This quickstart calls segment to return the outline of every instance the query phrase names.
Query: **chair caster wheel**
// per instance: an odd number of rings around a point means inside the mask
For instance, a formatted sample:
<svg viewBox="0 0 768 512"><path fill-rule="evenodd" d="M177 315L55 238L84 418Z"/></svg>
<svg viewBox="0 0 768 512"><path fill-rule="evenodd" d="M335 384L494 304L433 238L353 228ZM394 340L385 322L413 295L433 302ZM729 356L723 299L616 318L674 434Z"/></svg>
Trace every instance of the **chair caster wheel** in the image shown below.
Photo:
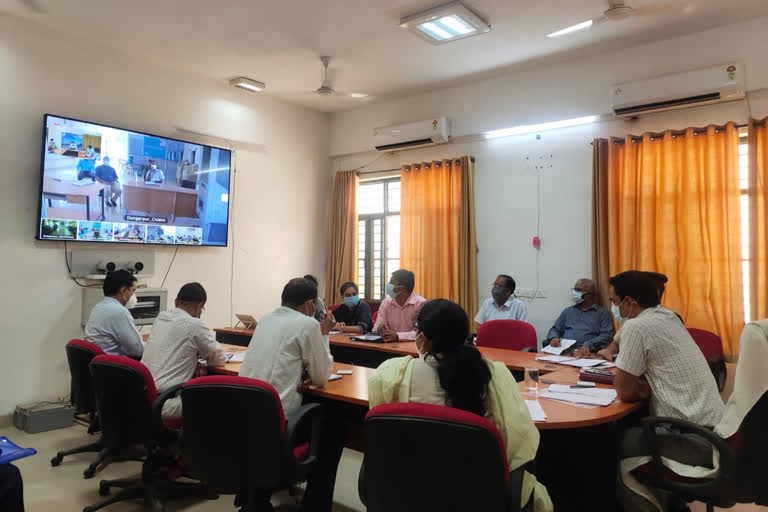
<svg viewBox="0 0 768 512"><path fill-rule="evenodd" d="M92 478L95 474L96 470L97 469L92 467L88 467L83 473L85 479L87 479Z"/></svg>
<svg viewBox="0 0 768 512"><path fill-rule="evenodd" d="M99 485L99 489L98 491L100 496L108 496L110 493L110 487L105 481L101 481Z"/></svg>
<svg viewBox="0 0 768 512"><path fill-rule="evenodd" d="M56 467L60 465L63 459L63 457L62 456L57 454L56 456L52 458L50 462L51 464L51 466Z"/></svg>

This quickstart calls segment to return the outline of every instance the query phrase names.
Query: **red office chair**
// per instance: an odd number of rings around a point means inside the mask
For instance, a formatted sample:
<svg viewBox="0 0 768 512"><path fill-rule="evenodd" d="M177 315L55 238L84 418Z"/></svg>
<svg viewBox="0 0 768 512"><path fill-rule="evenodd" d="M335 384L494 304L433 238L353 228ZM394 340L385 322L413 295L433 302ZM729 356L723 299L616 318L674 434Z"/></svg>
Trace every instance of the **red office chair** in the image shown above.
<svg viewBox="0 0 768 512"><path fill-rule="evenodd" d="M96 410L96 404L89 366L94 357L105 354L100 347L87 341L79 339L73 339L68 342L65 348L71 377L71 396L70 401L75 410L77 415L87 414L89 423L88 433L93 434L99 430L98 417ZM60 465L65 456L81 453L92 452L100 452L97 460L84 470L84 477L89 478L93 476L99 466L107 464L114 455L110 450L105 449L101 439L96 442L87 444L70 450L60 451L51 460L51 465L55 467Z"/></svg>
<svg viewBox="0 0 768 512"><path fill-rule="evenodd" d="M327 310L327 312L332 312L336 310L340 305L336 304L338 305L333 305L328 307Z"/></svg>
<svg viewBox="0 0 768 512"><path fill-rule="evenodd" d="M476 343L478 347L503 348L501 349L537 352L537 341L535 328L530 324L526 322L515 320L503 319L501 320L490 320L483 323L478 329Z"/></svg>
<svg viewBox="0 0 768 512"><path fill-rule="evenodd" d="M368 304L371 310L372 314L376 314L378 311L380 307L382 301L381 300L371 299L361 299Z"/></svg>
<svg viewBox="0 0 768 512"><path fill-rule="evenodd" d="M368 412L365 422L365 451L359 479L359 495L369 512L422 512L426 510L439 510L444 512L478 510L485 512L520 510L521 490L523 472L522 467L509 474L505 448L501 435L495 426L483 417L464 411L442 406L412 403L393 403L375 407Z"/></svg>
<svg viewBox="0 0 768 512"><path fill-rule="evenodd" d="M737 503L754 503L758 505L768 505L768 438L765 434L768 430L768 393L766 393L748 413L737 432L728 439L721 438L710 429L682 420L671 418L644 418L642 432L653 448L653 460L635 470L633 474L638 480L646 485L671 492L679 496L687 502L698 501L706 503L708 512L713 512L714 507L731 508ZM657 437L655 426L670 425L682 432L694 434L701 440L719 451L719 471L713 478L707 479L686 478L676 474L661 463L663 441Z"/></svg>
<svg viewBox="0 0 768 512"><path fill-rule="evenodd" d="M161 420L162 401L158 397L153 377L143 364L131 358L119 356L99 355L90 364L102 432L102 439L106 448L118 450L126 446L143 445L147 455L142 465L142 473L139 479L102 480L99 485L99 493L103 496L108 496L111 487L121 488L119 492L96 504L84 508L84 512L92 512L116 502L139 498L154 511L161 511L163 506L159 496L184 495L208 496L207 489L198 484L184 484L171 481L170 473L179 472L179 467L168 453L168 445L176 438L176 433L165 428Z"/></svg>
<svg viewBox="0 0 768 512"><path fill-rule="evenodd" d="M706 359L717 383L719 391L723 392L727 378L727 369L723 354L722 341L720 337L713 333L705 330L694 328L687 328L689 333L699 347Z"/></svg>
<svg viewBox="0 0 768 512"><path fill-rule="evenodd" d="M378 316L378 310L372 313L372 325L371 327L372 329L375 324Z"/></svg>
<svg viewBox="0 0 768 512"><path fill-rule="evenodd" d="M289 487L306 479L308 472L316 463L320 429L324 420L324 408L319 404L307 404L286 421L279 395L273 386L263 381L237 376L209 376L193 379L175 389L181 389L184 432L183 445L185 468L188 475L206 482L214 492L225 494L238 494L244 512L255 510L257 495L266 500L276 490ZM226 439L225 446L215 440ZM173 388L165 394L174 393Z"/></svg>

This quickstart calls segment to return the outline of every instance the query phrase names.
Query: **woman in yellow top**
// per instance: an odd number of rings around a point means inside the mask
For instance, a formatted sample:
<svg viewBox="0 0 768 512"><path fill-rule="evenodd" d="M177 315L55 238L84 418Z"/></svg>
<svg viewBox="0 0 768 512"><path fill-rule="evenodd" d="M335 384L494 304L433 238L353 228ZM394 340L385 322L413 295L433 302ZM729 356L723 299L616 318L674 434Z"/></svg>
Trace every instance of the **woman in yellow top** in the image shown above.
<svg viewBox="0 0 768 512"><path fill-rule="evenodd" d="M535 458L540 436L531 418L526 405L519 392L514 378L504 364L484 359L476 348L465 343L469 332L469 323L465 311L458 305L443 298L426 302L418 315L416 327L416 343L420 358L408 356L386 360L369 379L369 403L371 408L384 403L411 402L445 405L484 416L495 424L501 433L505 444L510 471L518 468ZM535 512L548 512L554 509L545 487L532 475L526 472L523 479L521 505Z"/></svg>

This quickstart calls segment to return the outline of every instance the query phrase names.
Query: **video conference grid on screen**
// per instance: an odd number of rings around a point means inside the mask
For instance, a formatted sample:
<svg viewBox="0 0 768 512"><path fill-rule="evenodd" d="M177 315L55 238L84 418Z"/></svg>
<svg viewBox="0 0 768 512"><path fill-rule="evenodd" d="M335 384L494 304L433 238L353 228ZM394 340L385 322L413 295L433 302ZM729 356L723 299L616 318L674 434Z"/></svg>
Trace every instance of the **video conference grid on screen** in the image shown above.
<svg viewBox="0 0 768 512"><path fill-rule="evenodd" d="M159 244L208 245L223 246L227 245L227 233L231 154L229 150L154 136L46 114L42 173L39 235L41 239Z"/></svg>

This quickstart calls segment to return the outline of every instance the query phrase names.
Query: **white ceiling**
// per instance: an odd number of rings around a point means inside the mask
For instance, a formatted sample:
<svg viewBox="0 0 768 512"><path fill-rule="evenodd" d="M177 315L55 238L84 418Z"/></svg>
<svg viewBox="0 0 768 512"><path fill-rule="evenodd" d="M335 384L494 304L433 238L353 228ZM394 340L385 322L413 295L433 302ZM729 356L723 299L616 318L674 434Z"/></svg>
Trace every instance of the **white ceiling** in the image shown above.
<svg viewBox="0 0 768 512"><path fill-rule="evenodd" d="M322 83L321 54L334 56L330 66L331 82L338 91L365 93L374 101L476 79L521 64L529 65L547 58L562 58L599 52L682 35L768 14L768 0L629 0L634 7L664 4L673 8L664 15L642 16L601 24L589 30L553 40L545 37L548 33L600 15L607 6L607 0L465 0L465 4L490 22L491 33L435 47L397 25L401 17L444 2L427 0L0 0L0 10L114 47L125 53L143 55L170 67L223 80L242 75L267 83L266 93L299 104L326 111L347 110L366 102L345 97L320 97L310 93Z"/></svg>

